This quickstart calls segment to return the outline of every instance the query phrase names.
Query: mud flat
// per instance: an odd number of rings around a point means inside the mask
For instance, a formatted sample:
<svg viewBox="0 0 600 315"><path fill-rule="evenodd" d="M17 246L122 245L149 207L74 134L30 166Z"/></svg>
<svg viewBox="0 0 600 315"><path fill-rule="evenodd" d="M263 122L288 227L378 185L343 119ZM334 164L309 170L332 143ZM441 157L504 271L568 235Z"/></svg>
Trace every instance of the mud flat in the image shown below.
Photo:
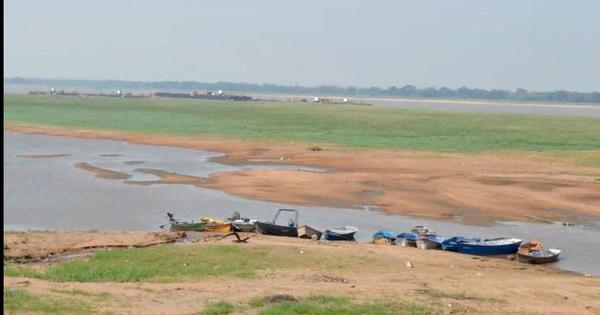
<svg viewBox="0 0 600 315"><path fill-rule="evenodd" d="M8 264L4 265L5 309L12 307L13 312L35 311L26 307L51 307L41 302L24 305L15 303L15 299L24 297L38 301L51 301L65 306L66 312L76 305L92 312L139 313L188 313L207 311L219 305L234 313L252 314L296 307L327 309L346 313L352 308L363 309L362 314L388 314L403 313L436 314L477 313L597 314L600 310L600 283L598 278L561 271L550 267L528 265L500 258L482 258L441 251L367 244L318 242L291 238L252 236L247 244L235 244L229 239L218 240L214 235L195 236L198 241L159 245L144 248L103 250L88 256L44 263ZM5 233L5 239L9 239L8 251L25 252L58 244L82 244L72 240L83 236L89 243L104 244L111 232L54 232L47 234L35 233ZM264 301L276 301L275 295L288 295L297 300L271 304ZM77 249L64 251L74 253Z"/></svg>

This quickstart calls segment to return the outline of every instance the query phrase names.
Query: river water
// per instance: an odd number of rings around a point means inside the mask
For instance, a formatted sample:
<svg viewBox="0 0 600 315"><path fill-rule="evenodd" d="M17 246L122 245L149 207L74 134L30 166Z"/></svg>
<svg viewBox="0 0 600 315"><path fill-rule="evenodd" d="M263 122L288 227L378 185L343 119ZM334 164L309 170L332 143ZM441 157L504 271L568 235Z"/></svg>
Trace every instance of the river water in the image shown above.
<svg viewBox="0 0 600 315"><path fill-rule="evenodd" d="M468 226L457 223L386 214L368 206L351 209L300 206L246 199L230 195L220 191L185 185L157 184L147 185L131 184L126 181L153 181L159 179L153 175L135 170L142 168L158 169L188 175L205 177L214 172L231 171L247 168L289 168L304 171L327 171L291 165L255 165L237 166L225 165L208 161L220 153L170 147L139 145L119 141L83 139L20 134L4 132L4 230L48 229L73 230L159 230L159 226L167 223L165 213L172 210L178 218L198 220L201 215L227 217L236 211L247 217L270 221L278 208L294 208L300 211L300 224L306 224L322 230L342 225L352 225L360 228L356 236L359 241L368 241L376 230L389 229L398 233L409 230L414 225L423 224L446 236L460 235L470 237L494 238L502 236L542 240L546 247L563 249L562 257L556 266L578 272L600 275L600 232L598 221L576 227L565 227L561 224L538 224L518 222L500 222L491 226ZM75 167L80 162L127 174L130 178L123 180L100 178L89 172ZM32 154L68 154L64 156L32 158Z"/></svg>

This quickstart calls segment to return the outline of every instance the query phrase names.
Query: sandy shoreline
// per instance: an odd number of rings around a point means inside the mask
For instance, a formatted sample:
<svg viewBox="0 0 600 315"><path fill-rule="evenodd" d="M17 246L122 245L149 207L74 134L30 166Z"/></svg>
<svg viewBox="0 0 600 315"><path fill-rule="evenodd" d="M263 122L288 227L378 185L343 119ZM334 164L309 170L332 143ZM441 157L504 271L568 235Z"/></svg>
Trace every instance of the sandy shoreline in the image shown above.
<svg viewBox="0 0 600 315"><path fill-rule="evenodd" d="M142 282L134 283L100 282L57 282L32 278L4 277L4 287L17 288L40 294L46 294L62 290L115 295L118 302L101 304L101 309L122 312L171 313L176 305L178 312L194 312L208 303L224 299L236 303L245 303L253 297L284 293L299 297L315 294L331 294L350 297L357 300L397 299L402 298L441 305L444 313L515 313L535 313L592 314L600 311L600 283L598 278L558 270L552 267L529 265L501 258L484 258L436 250L425 251L414 248L367 244L322 242L290 238L258 235L251 237L248 244L235 244L229 239L219 240L213 235L195 237L201 241L162 246L183 246L191 251L215 244L247 248L267 248L291 251L300 259L304 255L331 255L344 258L339 262L350 267L330 268L312 264L309 259L302 267L263 271L251 280L225 276L173 283ZM119 245L133 245L150 241L171 239L167 236L161 238L158 233L136 232L27 232L27 233L4 233L9 253L42 253L49 248L71 254L91 243L102 249L102 244L109 245L120 239ZM35 268L46 268L58 262L27 264ZM201 262L189 261L192 265ZM366 265L360 261L370 261Z"/></svg>
<svg viewBox="0 0 600 315"><path fill-rule="evenodd" d="M171 146L222 152L226 154L216 162L235 164L258 164L262 163L303 165L327 169L329 172L311 172L295 170L270 170L258 169L216 173L205 179L154 170L145 170L161 177L161 183L189 184L221 190L234 195L263 200L304 205L351 207L368 204L376 206L387 212L420 217L443 219L462 217L465 224L484 224L499 220L544 221L575 221L596 220L600 218L600 181L598 168L578 166L574 158L554 158L538 153L507 152L472 154L415 152L411 151L346 149L330 146L315 150L306 144L270 141L246 141L213 137L182 137L48 127L5 123L5 130L15 132L97 139L122 140L139 144ZM101 176L108 176L103 170L80 166Z"/></svg>

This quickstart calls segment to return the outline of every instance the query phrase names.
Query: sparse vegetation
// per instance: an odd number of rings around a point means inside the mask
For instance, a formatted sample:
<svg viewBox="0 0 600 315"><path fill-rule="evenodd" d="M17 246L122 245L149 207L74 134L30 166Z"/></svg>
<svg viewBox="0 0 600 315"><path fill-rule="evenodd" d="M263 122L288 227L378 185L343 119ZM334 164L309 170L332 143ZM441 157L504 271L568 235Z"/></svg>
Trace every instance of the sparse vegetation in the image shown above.
<svg viewBox="0 0 600 315"><path fill-rule="evenodd" d="M31 293L22 289L10 288L4 288L3 293L4 302L3 306L5 312L44 314L87 314L92 313L92 309L90 305L82 301L78 301L74 302L74 300L65 298L47 296L43 296Z"/></svg>
<svg viewBox="0 0 600 315"><path fill-rule="evenodd" d="M224 315L232 313L234 310L234 305L228 302L224 301L219 302L207 305L201 314L204 315Z"/></svg>
<svg viewBox="0 0 600 315"><path fill-rule="evenodd" d="M131 282L144 281L165 282L188 281L205 278L211 276L230 276L240 278L251 278L255 276L257 271L264 270L300 267L303 261L296 258L298 252L295 248L257 246L249 247L230 245L211 245L187 247L161 245L147 248L115 250L95 253L89 259L68 261L55 264L41 270L32 268L28 266L4 266L5 276L18 276L57 281L98 282ZM305 251L303 255L304 259L314 259L320 267L336 269L342 268L349 262L340 262L334 256L328 257Z"/></svg>
<svg viewBox="0 0 600 315"><path fill-rule="evenodd" d="M375 301L363 303L355 303L349 299L342 297L338 297L318 295L306 298L296 302L285 302L268 305L262 309L258 310L260 315L299 315L303 314L320 315L337 314L360 315L376 315L417 314L433 314L442 313L436 307L413 302L407 302L399 300L393 302L379 301Z"/></svg>

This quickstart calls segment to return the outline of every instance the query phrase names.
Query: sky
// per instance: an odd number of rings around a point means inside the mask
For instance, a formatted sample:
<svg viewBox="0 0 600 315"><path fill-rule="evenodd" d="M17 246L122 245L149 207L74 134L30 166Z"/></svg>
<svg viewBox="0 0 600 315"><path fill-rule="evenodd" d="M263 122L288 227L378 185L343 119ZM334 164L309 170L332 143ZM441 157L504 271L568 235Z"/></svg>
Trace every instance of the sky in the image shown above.
<svg viewBox="0 0 600 315"><path fill-rule="evenodd" d="M111 79L153 81L165 80L214 82L221 81L313 86L324 85L379 87L414 85L421 87L458 87L514 89L600 91L600 0L563 1L545 0L454 1L363 1L353 0L253 1L113 0L91 1L70 0L56 1L4 0L4 77L28 77L74 79Z"/></svg>

